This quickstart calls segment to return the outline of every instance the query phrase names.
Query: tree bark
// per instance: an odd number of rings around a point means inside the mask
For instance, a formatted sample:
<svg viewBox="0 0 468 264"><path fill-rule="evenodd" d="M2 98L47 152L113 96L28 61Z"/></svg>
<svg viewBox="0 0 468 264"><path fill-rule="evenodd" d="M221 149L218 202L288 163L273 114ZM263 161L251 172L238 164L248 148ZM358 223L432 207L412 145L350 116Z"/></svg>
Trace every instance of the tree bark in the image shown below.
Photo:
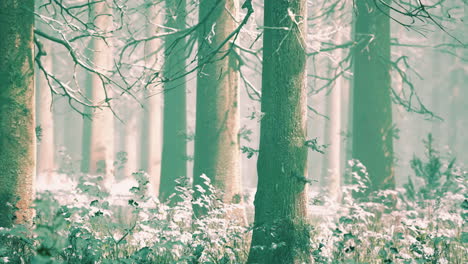
<svg viewBox="0 0 468 264"><path fill-rule="evenodd" d="M199 13L199 21L207 20L199 27L199 49L198 58L199 64L197 84L195 148L194 159L194 186L198 185L205 186L199 175L205 174L211 179L214 186L224 192L223 201L230 203L241 203L240 153L238 132L240 124L238 82L239 84L238 62L233 53L230 40L219 51L215 51L221 44L237 27L236 17L238 10L237 1L231 0L207 0L200 2Z"/></svg>
<svg viewBox="0 0 468 264"><path fill-rule="evenodd" d="M119 99L120 102L116 103L114 102L114 109L120 110L117 113L121 120L114 118L114 130L115 138L114 136L115 144L114 142L116 156L115 159L114 173L116 180L126 179L132 176L132 173L139 171L140 167L139 160L139 154L140 148L139 144L140 137L139 132L141 117L143 113L139 104L136 103L134 99L129 96L122 95Z"/></svg>
<svg viewBox="0 0 468 264"><path fill-rule="evenodd" d="M144 103L141 142L141 169L147 172L149 176L149 180L151 184L152 188L151 192L156 196L158 196L159 192L161 164L161 142L162 138L161 131L162 118L161 111L161 97L158 91L144 90Z"/></svg>
<svg viewBox="0 0 468 264"><path fill-rule="evenodd" d="M264 115L261 120L261 130L259 156L257 165L258 177L258 184L255 200L255 217L252 241L248 263L311 263L308 258L309 242L309 232L306 225L307 211L306 193L307 157L306 136L307 104L306 81L306 13L306 0L265 0L264 23L262 88L261 108Z"/></svg>
<svg viewBox="0 0 468 264"><path fill-rule="evenodd" d="M124 178L131 177L132 173L137 172L139 168L138 155L139 148L138 141L138 130L139 132L138 116L141 112L139 105L135 107L135 103L133 100L127 103L127 108L128 110L127 117L124 129L124 147L126 154L127 160L124 166Z"/></svg>
<svg viewBox="0 0 468 264"><path fill-rule="evenodd" d="M395 188L395 180L393 164L393 131L391 98L390 57L390 25L389 8L382 4L369 0L356 1L357 12L354 38L357 43L354 56L353 127L353 158L360 160L367 168L370 180L370 190L391 189ZM390 0L385 0L386 4L390 4Z"/></svg>
<svg viewBox="0 0 468 264"><path fill-rule="evenodd" d="M466 118L466 109L462 106L467 97L462 96L464 92L462 88L464 81L466 75L463 62L460 58L463 58L463 52L457 52L459 56L450 58L450 64L453 68L451 70L449 75L450 79L448 85L450 89L449 96L448 116L447 120L448 134L447 132L448 141L448 145L453 157L455 157L459 160L463 161L462 154L463 153L462 148L459 148L462 142L463 137L459 136L462 126L460 126Z"/></svg>
<svg viewBox="0 0 468 264"><path fill-rule="evenodd" d="M326 99L326 114L330 119L325 121L325 143L329 145L325 151L322 173L322 186L327 196L332 200L336 202L339 202L341 195L341 177L342 173L341 169L342 165L341 154L342 145L341 134L341 122L342 124L341 115L341 98L343 78L339 77L336 81L334 86L327 96Z"/></svg>
<svg viewBox="0 0 468 264"><path fill-rule="evenodd" d="M107 107L106 96L111 98L111 88L105 86L97 74L92 74L88 77L90 82L86 88L86 96L95 104L103 106L103 108L97 108L90 112L92 119L84 119L83 148L83 156L82 171L87 173L104 175L106 184L113 182L113 169L114 153L113 114ZM112 48L108 46L109 40L105 41L97 38L93 38L90 43L91 57L94 64L101 71L109 71L112 67ZM112 17L105 1L92 6L92 15L94 19L94 24L100 31L107 32L112 25Z"/></svg>
<svg viewBox="0 0 468 264"><path fill-rule="evenodd" d="M162 154L161 176L160 193L159 197L161 201L165 201L175 192L176 180L187 175L186 116L186 81L185 77L181 77L185 72L185 62L187 55L185 41L180 35L175 34L165 38L165 58L163 74L165 80L164 87L163 147ZM181 30L185 27L186 13L186 5L185 0L166 0L166 19L165 23L166 27L177 30Z"/></svg>
<svg viewBox="0 0 468 264"><path fill-rule="evenodd" d="M149 178L152 188L151 192L156 196L159 196L160 185L161 165L162 133L162 95L160 90L156 90L156 85L151 85L143 91L144 97L143 101L144 103L141 142L141 169L145 171L149 174ZM161 71L162 63L162 56L157 52L163 44L159 38L146 43L145 50L145 58L146 67L159 72ZM148 16L150 20L146 29L148 35L152 35L160 31L159 25L163 22L162 8L153 5L148 11Z"/></svg>
<svg viewBox="0 0 468 264"><path fill-rule="evenodd" d="M35 139L34 77L33 50L34 0L2 0L0 4L0 140L0 227L9 227L14 223L26 223L31 222L34 210L30 208L34 195L35 165Z"/></svg>

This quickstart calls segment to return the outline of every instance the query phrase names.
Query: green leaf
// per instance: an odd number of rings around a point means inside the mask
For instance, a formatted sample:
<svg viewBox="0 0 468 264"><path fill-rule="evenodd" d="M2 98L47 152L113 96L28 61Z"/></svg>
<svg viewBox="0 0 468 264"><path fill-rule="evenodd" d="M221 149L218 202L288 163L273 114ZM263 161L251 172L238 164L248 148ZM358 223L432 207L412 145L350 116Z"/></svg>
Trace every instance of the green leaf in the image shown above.
<svg viewBox="0 0 468 264"><path fill-rule="evenodd" d="M462 232L461 237L460 236L461 243L468 243L468 233L466 232Z"/></svg>

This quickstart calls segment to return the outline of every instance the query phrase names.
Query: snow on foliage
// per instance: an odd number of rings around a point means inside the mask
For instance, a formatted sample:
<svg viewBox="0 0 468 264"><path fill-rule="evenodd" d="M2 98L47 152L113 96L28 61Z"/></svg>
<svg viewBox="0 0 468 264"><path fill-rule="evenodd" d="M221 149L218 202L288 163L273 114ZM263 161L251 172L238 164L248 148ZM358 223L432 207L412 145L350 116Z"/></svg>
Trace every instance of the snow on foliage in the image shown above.
<svg viewBox="0 0 468 264"><path fill-rule="evenodd" d="M0 228L0 262L5 263L246 263L251 233L251 229L228 217L238 206L224 204L219 198L219 193L204 176L205 185L196 187L200 193L194 196L194 191L183 178L179 181L177 202L172 206L162 203L148 193L148 179L144 172L133 173L133 178L114 186L109 193L99 177L82 176L74 181L62 179L53 189L45 190L48 186L40 185L36 202L36 216L33 229L19 225L10 229ZM339 203L314 193L310 199L311 247L309 251L314 263L466 263L468 255L466 225L468 215L467 172L455 166L454 162L443 160L431 144L427 144L426 159L413 158L412 163L415 174L403 188L369 193L367 189L368 177L365 166L356 160L350 161L347 174L353 177L353 184L343 186L343 200ZM206 215L196 217L193 213L193 205L207 209ZM282 246L283 242L272 245L263 245L265 249ZM365 197L355 195L360 193L366 193Z"/></svg>

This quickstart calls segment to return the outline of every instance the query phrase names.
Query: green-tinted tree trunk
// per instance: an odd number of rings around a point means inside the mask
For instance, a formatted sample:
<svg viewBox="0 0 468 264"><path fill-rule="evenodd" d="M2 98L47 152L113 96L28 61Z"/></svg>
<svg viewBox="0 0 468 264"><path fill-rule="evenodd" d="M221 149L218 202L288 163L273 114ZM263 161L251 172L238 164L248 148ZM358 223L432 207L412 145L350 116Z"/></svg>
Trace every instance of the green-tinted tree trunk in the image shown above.
<svg viewBox="0 0 468 264"><path fill-rule="evenodd" d="M34 195L35 163L35 120L34 97L33 37L34 15L34 0L1 0L0 5L0 227L8 227L15 223L26 223L32 220L33 211L30 207L32 203ZM10 204L17 207L16 215Z"/></svg>
<svg viewBox="0 0 468 264"><path fill-rule="evenodd" d="M390 61L390 24L389 9L382 4L371 0L356 1L356 18L354 36L355 42L361 43L355 48L354 55L353 114L353 158L360 160L367 168L370 179L370 190L395 188L395 181L393 165L393 143L391 94ZM391 0L384 0L389 4Z"/></svg>
<svg viewBox="0 0 468 264"><path fill-rule="evenodd" d="M307 154L306 141L307 100L306 85L306 0L265 0L264 23L262 93L261 109L264 114L261 120L260 148L257 166L258 174L258 185L255 200L255 220L252 241L248 263L310 263L308 256L309 233L306 227L307 208L306 197Z"/></svg>
<svg viewBox="0 0 468 264"><path fill-rule="evenodd" d="M141 169L149 173L149 180L152 186L151 193L158 197L160 186L161 160L162 138L162 100L161 89L152 84L147 87L143 92L144 102L141 142ZM149 42L145 43L145 61L146 67L154 71L161 72L162 63L162 59L158 52L163 44L161 40L157 38ZM148 10L148 17L150 21L146 27L147 35L149 36L160 33L161 28L154 26L163 24L163 9L157 5L153 5Z"/></svg>
<svg viewBox="0 0 468 264"><path fill-rule="evenodd" d="M344 185L348 185L353 183L352 175L348 169L348 161L352 160L353 156L353 147L352 149L353 141L352 135L353 131L353 117L354 109L353 105L354 91L354 83L351 79L349 82L349 87L345 91L342 97L345 102L343 106L344 113L341 115L347 117L345 128L346 126L345 135L346 135L344 147L344 168L343 181ZM356 24L356 12L353 12L352 19L353 23L350 30L350 39L354 39ZM354 11L354 4L350 6ZM353 50L348 51L353 53Z"/></svg>
<svg viewBox="0 0 468 264"><path fill-rule="evenodd" d="M460 125L466 118L466 109L463 104L467 97L462 96L467 87L462 88L466 83L464 85L464 78L466 78L466 72L464 68L464 64L460 58L463 58L463 53L458 51L459 57L450 58L450 65L453 67L449 75L450 79L448 83L450 90L448 91L449 105L447 123L448 131L448 144L453 156L459 158L457 159L463 161L461 154L465 151L458 147L461 145L462 139L459 134L461 126ZM443 92L447 94L447 90Z"/></svg>
<svg viewBox="0 0 468 264"><path fill-rule="evenodd" d="M52 108L52 93L50 89L48 81L42 72L38 71L36 74L37 78L36 87L36 120L37 126L41 129L38 131L40 140L37 147L37 166L36 171L39 180L42 180L47 183L52 183L52 174L55 168L54 157L54 122ZM42 48L46 55L41 57L41 61L42 65L46 70L51 71L52 65L52 56L50 52L49 43L41 43L43 44Z"/></svg>
<svg viewBox="0 0 468 264"><path fill-rule="evenodd" d="M435 78L431 83L430 91L431 99L431 105L430 110L437 115L443 118L444 120L432 119L430 125L430 131L429 131L436 140L435 144L440 144L434 147L441 148L445 143L446 135L442 131L442 127L446 124L445 119L447 118L444 112L443 100L440 98L444 98L446 91L442 91L440 88L441 86L445 86L446 78ZM429 74L432 76L439 76L442 70L443 65L449 65L448 58L444 53L442 53L438 50L432 50L429 56L432 58L432 61ZM442 43L448 42L446 35L442 32L434 34L436 40ZM426 138L426 131L424 131L424 135L420 135L424 138Z"/></svg>
<svg viewBox="0 0 468 264"><path fill-rule="evenodd" d="M239 95L238 91L239 75L237 71L238 63L231 49L230 42L222 47L216 54L212 54L237 26L236 17L238 10L238 1L230 0L206 0L200 2L199 17L200 21L208 17L199 29L199 51L198 56L199 64L197 84L196 123L194 164L194 185L204 185L200 175L205 174L210 178L215 186L224 192L223 201L230 203L241 203L240 155L238 134L239 130Z"/></svg>
<svg viewBox="0 0 468 264"><path fill-rule="evenodd" d="M90 74L89 79L89 83L86 88L86 96L91 100L93 104L103 106L103 108L96 108L91 111L92 119L84 119L83 132L83 150L82 171L87 173L104 175L106 183L111 183L113 179L114 144L113 125L113 115L110 109L106 108L107 104L103 101L106 99L105 89L107 89L107 97L111 96L111 91L110 87L104 87L101 79L95 74ZM101 39L93 38L90 43L91 55L94 65L101 71L109 71L112 67L112 48L108 46L109 40L105 41ZM93 5L92 15L95 16L94 23L98 30L105 32L112 26L112 17L105 1L97 4Z"/></svg>
<svg viewBox="0 0 468 264"><path fill-rule="evenodd" d="M163 76L166 81L164 85L163 149L162 152L161 177L159 198L164 201L175 192L176 179L182 177L186 177L187 172L186 143L186 91L185 78L179 78L185 71L185 61L187 55L185 41L180 35L176 34L170 36L165 39L165 54L164 71ZM185 0L166 0L166 18L165 25L169 28L179 30L183 29L185 25L186 13L186 9Z"/></svg>

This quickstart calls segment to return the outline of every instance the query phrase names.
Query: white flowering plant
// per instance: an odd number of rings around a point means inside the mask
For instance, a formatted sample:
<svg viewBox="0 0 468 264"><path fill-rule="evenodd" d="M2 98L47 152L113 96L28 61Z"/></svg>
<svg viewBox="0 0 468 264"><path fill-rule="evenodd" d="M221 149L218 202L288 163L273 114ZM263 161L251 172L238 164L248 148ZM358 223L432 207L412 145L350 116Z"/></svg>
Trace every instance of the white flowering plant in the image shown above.
<svg viewBox="0 0 468 264"><path fill-rule="evenodd" d="M411 163L414 174L403 187L395 190L384 190L371 193L367 192L368 175L365 166L356 160L350 161L349 173L354 178L353 184L343 187L343 202L338 204L327 200L325 207L334 208L334 212L324 215L315 226L312 238L312 254L316 263L468 263L468 251L467 247L468 239L467 227L468 213L467 180L468 172L456 166L454 160L445 160L433 146L433 140L430 134L425 142L426 152L426 160L416 157L412 159ZM366 200L356 199L356 193L366 193Z"/></svg>
<svg viewBox="0 0 468 264"><path fill-rule="evenodd" d="M35 203L36 215L32 228L20 225L0 229L0 263L233 263L246 263L252 229L234 217L242 205L225 204L220 198L222 194L213 187L208 177L202 175L204 185L193 188L187 179L177 180L176 194L165 204L148 194L149 184L146 172L133 173L133 180L121 184L129 191L124 195L114 188L107 192L102 178L83 175L73 184L65 184L53 191L39 191ZM323 196L322 206L311 206L310 237L310 246L308 250L314 263L400 263L404 264L435 263L468 263L467 234L468 207L467 190L467 172L456 165L454 159L445 159L433 146L433 139L429 136L425 142L426 154L424 160L414 156L411 162L414 174L403 187L395 190L368 191L369 176L364 165L356 160L349 161L348 175L353 177L352 183L342 187L342 200L338 202ZM203 208L204 214L196 214L196 208ZM316 205L317 197L311 197Z"/></svg>
<svg viewBox="0 0 468 264"><path fill-rule="evenodd" d="M12 242L8 244L0 244L0 262L27 263L237 263L246 259L248 246L248 235L247 228L235 220L226 217L229 212L236 209L234 205L227 205L218 199L219 192L212 187L208 178L204 177L206 186L210 187L209 194L193 198L193 191L181 178L177 187L178 194L177 203L172 206L160 202L155 198L148 195L148 179L144 172L133 173L137 184L130 189L130 195L126 196L111 195L102 189L102 178L85 176L80 178L75 188L62 192L38 192L36 203L36 216L32 230L20 225L11 228L0 230L0 235ZM205 215L195 218L192 210L194 203L206 205L208 209Z"/></svg>

